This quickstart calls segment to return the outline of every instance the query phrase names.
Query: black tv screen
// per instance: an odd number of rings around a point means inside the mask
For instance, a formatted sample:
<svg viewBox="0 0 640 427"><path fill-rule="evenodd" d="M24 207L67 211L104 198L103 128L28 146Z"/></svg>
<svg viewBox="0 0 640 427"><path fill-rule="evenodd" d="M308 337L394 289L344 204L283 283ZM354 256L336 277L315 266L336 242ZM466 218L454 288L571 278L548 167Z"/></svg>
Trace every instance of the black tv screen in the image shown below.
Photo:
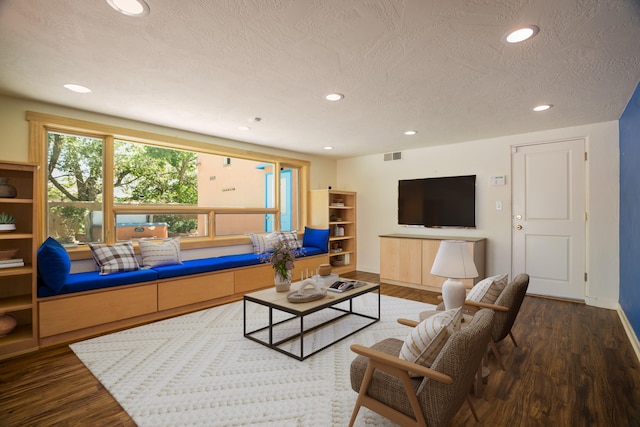
<svg viewBox="0 0 640 427"><path fill-rule="evenodd" d="M398 187L398 224L403 225L411 225L429 227L475 227L475 189L476 175L428 178L405 180L399 180Z"/></svg>

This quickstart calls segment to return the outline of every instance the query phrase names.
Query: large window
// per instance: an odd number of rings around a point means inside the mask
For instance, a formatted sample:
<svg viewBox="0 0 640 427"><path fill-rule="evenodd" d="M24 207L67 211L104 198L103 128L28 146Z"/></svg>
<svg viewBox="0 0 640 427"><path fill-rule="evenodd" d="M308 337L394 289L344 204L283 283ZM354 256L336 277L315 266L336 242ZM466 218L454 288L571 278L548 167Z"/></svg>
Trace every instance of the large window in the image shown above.
<svg viewBox="0 0 640 427"><path fill-rule="evenodd" d="M112 132L104 132L104 126L96 125L96 129L87 128L85 133L73 126L73 132L65 125L56 126L49 123L42 123L44 139L41 143L32 126L31 143L37 147L31 152L44 153L39 163L46 163L46 212L44 236L51 236L66 245L80 245L84 243L178 236L193 241L243 235L247 233L297 229L302 225L301 172L309 163L252 154L251 158L234 149L215 146L208 150L204 145L187 141L169 142L147 138L142 142L138 131L133 138L124 137L122 128ZM43 117L32 112L36 119Z"/></svg>
<svg viewBox="0 0 640 427"><path fill-rule="evenodd" d="M55 132L48 132L47 137L48 142L47 151L48 155L47 168L48 179L47 184L48 209L47 214L48 234L62 243L69 244L81 241L86 241L87 232L92 232L87 227L86 219L90 218L92 212L102 212L103 162L103 139L84 136L72 135ZM102 234L101 230L93 236L93 241L102 241Z"/></svg>

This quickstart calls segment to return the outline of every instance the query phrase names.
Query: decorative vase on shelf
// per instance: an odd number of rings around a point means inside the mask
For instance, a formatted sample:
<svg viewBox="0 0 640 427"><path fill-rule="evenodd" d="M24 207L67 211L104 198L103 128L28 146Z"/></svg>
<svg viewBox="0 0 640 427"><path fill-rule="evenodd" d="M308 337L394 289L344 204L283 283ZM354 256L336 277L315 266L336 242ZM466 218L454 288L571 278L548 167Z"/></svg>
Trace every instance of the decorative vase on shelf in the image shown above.
<svg viewBox="0 0 640 427"><path fill-rule="evenodd" d="M291 274L292 274L291 270L287 270L286 277L283 277L278 271L274 271L274 281L275 287L277 292L285 292L290 290L291 282Z"/></svg>
<svg viewBox="0 0 640 427"><path fill-rule="evenodd" d="M17 192L16 188L9 184L8 183L8 178L0 177L0 198L15 198L17 194Z"/></svg>
<svg viewBox="0 0 640 427"><path fill-rule="evenodd" d="M13 331L17 324L16 318L11 315L2 313L0 315L0 337L4 337Z"/></svg>

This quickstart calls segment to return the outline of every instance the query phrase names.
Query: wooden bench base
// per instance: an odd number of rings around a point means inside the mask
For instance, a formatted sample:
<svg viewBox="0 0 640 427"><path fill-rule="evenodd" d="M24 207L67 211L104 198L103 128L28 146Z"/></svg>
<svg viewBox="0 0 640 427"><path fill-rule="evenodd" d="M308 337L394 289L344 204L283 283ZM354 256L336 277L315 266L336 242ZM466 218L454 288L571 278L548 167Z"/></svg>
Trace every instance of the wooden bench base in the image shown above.
<svg viewBox="0 0 640 427"><path fill-rule="evenodd" d="M38 299L39 321L39 346L43 347L75 341L125 328L203 309L241 299L244 293L268 287L274 285L274 273L270 265L261 264L253 266L231 269L117 287L44 298ZM329 263L328 254L298 258L292 273L294 280L303 272L315 272L319 265Z"/></svg>

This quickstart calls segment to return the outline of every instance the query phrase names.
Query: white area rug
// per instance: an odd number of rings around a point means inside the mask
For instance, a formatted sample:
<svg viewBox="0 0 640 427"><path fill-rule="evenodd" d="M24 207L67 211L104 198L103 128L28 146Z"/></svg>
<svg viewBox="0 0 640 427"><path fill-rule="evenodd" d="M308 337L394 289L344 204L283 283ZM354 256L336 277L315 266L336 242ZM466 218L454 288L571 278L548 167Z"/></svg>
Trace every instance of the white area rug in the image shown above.
<svg viewBox="0 0 640 427"><path fill-rule="evenodd" d="M350 364L356 354L349 350L350 343L358 343L368 346L391 336L404 339L409 331L407 327L395 323L398 317L417 319L420 311L433 309L432 305L381 295L381 321L303 361L299 361L243 337L243 302L236 302L73 344L69 346L140 427L187 426L293 426L300 427L347 426L357 395L351 388L349 374ZM363 407L357 418L356 426L390 426L395 425ZM354 300L354 310L371 314L377 313L377 294L366 294ZM247 318L251 328L267 325L267 310L249 303ZM313 339L305 340L304 345L319 345L335 333L335 328L349 327L347 322L339 322L338 326L324 328Z"/></svg>

